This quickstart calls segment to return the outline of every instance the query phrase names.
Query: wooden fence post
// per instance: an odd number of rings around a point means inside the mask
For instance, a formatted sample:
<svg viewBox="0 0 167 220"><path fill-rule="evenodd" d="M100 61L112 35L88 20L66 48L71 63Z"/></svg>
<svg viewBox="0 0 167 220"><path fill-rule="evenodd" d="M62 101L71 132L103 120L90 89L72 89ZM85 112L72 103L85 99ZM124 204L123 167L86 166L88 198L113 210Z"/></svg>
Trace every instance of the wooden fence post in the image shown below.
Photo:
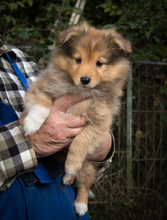
<svg viewBox="0 0 167 220"><path fill-rule="evenodd" d="M130 196L130 193L132 185L132 62L130 66L130 71L128 80L127 85L127 121L127 128L126 126L127 134L126 142L127 150L127 161L126 166L127 184L127 195Z"/></svg>

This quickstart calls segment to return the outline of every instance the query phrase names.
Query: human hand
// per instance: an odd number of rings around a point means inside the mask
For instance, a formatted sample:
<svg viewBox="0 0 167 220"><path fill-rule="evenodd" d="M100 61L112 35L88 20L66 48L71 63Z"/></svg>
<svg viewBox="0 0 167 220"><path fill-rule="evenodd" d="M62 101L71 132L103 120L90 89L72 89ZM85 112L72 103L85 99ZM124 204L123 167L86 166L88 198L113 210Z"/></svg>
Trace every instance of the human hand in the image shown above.
<svg viewBox="0 0 167 220"><path fill-rule="evenodd" d="M35 133L29 136L30 141L35 152L37 157L45 157L53 154L59 151L65 147L70 145L74 137L80 133L82 129L86 122L85 117L81 116L77 116L71 115L66 114L67 110L73 105L78 102L82 101L84 98L77 95L66 95L61 97L54 102L50 113L48 117L44 123L39 130ZM19 120L20 124L24 125L23 124L23 121L27 114L28 113L24 111L21 116Z"/></svg>

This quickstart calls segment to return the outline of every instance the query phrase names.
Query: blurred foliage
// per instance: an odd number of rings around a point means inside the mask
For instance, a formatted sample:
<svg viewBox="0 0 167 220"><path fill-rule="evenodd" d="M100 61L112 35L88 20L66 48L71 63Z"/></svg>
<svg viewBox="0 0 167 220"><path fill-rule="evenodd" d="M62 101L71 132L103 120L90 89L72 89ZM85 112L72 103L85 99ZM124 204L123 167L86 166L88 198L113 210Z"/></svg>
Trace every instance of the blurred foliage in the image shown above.
<svg viewBox="0 0 167 220"><path fill-rule="evenodd" d="M82 15L82 19L86 19L93 25L106 28L115 26L126 37L132 42L133 48L133 54L129 57L133 60L140 60L167 61L167 49L166 45L167 41L167 0L148 0L150 1L142 0L138 1L131 0L127 1L123 0L98 0L96 1L87 1L84 11ZM34 45L40 45L42 44L55 46L58 33L69 26L69 21L71 14L75 11L75 7L76 0L65 0L61 1L47 0L24 0L20 1L14 0L1 0L0 5L0 11L1 15L0 22L0 26L1 34L6 37L7 41L11 44Z"/></svg>
<svg viewBox="0 0 167 220"><path fill-rule="evenodd" d="M70 16L74 10L74 7L70 6L70 3L75 6L75 1L69 1L67 0L63 1L43 0L44 1L36 0L28 0L16 1L10 0L6 1L2 0L0 3L0 11L1 15L0 22L1 30L0 34L6 37L7 41L12 44L29 45L38 45L42 44L55 46L58 33L62 30L68 27L69 19Z"/></svg>
<svg viewBox="0 0 167 220"><path fill-rule="evenodd" d="M99 14L94 16L94 13L90 13L88 18L97 25L103 26L107 28L115 26L121 32L132 42L133 48L133 55L131 55L131 60L146 60L167 61L167 49L166 45L167 33L167 0L159 0L161 1L153 0L148 1L144 0L137 1L131 0L127 1L125 0L106 0L104 1L99 1L98 0L99 4L97 8L100 12ZM101 9L103 9L103 14L101 10Z"/></svg>

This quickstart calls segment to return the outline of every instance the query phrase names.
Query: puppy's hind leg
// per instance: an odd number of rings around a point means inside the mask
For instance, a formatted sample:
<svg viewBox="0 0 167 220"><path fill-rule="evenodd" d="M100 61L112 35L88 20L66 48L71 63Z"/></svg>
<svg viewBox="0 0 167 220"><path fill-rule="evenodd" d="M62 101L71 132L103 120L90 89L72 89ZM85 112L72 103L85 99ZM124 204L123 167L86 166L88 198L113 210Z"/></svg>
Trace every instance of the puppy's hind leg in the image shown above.
<svg viewBox="0 0 167 220"><path fill-rule="evenodd" d="M95 181L96 177L96 171L92 164L86 162L86 166L84 163L83 167L78 173L76 177L77 193L77 197L74 203L75 212L80 216L86 215L85 214L88 210L88 196L90 187L92 186Z"/></svg>

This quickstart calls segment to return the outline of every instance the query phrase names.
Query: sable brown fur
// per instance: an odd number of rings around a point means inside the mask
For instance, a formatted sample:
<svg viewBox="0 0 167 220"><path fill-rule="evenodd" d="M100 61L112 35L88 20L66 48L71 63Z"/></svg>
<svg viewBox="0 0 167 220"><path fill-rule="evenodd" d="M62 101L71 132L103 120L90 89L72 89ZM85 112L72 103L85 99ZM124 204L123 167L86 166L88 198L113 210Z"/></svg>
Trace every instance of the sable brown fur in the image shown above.
<svg viewBox="0 0 167 220"><path fill-rule="evenodd" d="M92 162L86 159L87 154L93 153L96 149L105 139L107 133L112 124L115 117L119 112L120 106L120 98L122 95L122 90L127 78L129 69L129 61L124 57L125 53L131 53L131 45L129 41L125 39L114 29L100 30L89 26L85 21L83 24L72 27L60 33L58 37L58 43L56 48L51 55L51 61L46 70L44 70L35 82L30 86L30 90L27 94L25 100L25 106L29 112L34 105L38 105L50 109L54 100L65 94L79 94L82 96L89 96L91 97L71 107L67 113L86 116L87 122L81 133L75 138L70 146L65 163L65 174L63 178L64 184L71 184L75 178L78 191L75 205L82 203L87 205L88 197L88 190L95 181L97 177L97 172ZM81 79L86 76L91 80L87 85L82 84ZM79 209L75 206L76 212L80 215L84 215L84 211ZM56 153L55 158L57 157L58 153Z"/></svg>

